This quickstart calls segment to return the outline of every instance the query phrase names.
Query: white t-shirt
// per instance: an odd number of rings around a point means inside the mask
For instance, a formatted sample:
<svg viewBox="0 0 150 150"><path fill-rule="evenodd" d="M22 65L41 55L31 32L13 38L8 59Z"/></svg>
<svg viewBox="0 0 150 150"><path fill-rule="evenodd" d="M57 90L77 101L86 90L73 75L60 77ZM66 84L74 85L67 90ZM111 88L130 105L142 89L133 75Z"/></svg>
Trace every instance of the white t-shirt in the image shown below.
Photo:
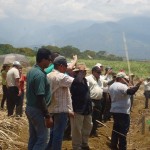
<svg viewBox="0 0 150 150"><path fill-rule="evenodd" d="M19 71L17 68L14 67L10 69L7 73L6 82L7 80L7 86L9 87L16 86L16 79L19 78L20 78Z"/></svg>
<svg viewBox="0 0 150 150"><path fill-rule="evenodd" d="M111 98L111 107L110 112L117 113L121 113L130 114L131 101L130 100L130 95L127 95L127 92L128 86L119 82L115 82L109 87L109 91Z"/></svg>

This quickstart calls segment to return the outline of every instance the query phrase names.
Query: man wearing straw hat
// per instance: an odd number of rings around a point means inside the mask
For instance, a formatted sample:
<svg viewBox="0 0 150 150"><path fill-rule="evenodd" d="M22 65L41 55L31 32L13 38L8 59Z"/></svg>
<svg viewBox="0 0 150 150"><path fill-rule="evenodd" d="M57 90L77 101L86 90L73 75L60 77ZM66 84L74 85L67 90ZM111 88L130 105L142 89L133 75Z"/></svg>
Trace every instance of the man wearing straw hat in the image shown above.
<svg viewBox="0 0 150 150"><path fill-rule="evenodd" d="M73 82L70 90L72 95L72 101L74 114L74 118L70 118L71 124L72 142L73 150L88 150L90 149L88 143L89 136L92 128L92 115L91 117L92 111L92 105L90 97L90 93L85 76L86 76L86 72L88 69L85 64L78 64L74 70L75 78Z"/></svg>
<svg viewBox="0 0 150 150"><path fill-rule="evenodd" d="M119 72L116 76L116 81L109 87L109 91L111 98L111 107L110 112L112 113L114 122L113 127L112 135L111 140L111 146L112 150L126 150L127 148L127 144L126 137L129 129L130 123L130 108L131 106L130 95L136 94L135 93L139 88L142 82L142 80L141 80L134 86L129 88L126 80L127 76L124 72ZM118 132L113 132L116 131ZM118 134L119 133L121 134Z"/></svg>

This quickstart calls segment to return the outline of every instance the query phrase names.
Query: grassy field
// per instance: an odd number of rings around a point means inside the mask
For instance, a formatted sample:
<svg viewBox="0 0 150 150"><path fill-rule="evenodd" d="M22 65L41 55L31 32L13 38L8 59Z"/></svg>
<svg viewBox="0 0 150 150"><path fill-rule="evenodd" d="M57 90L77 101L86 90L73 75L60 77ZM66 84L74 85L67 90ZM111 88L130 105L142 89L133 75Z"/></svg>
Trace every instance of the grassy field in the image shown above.
<svg viewBox="0 0 150 150"><path fill-rule="evenodd" d="M96 64L97 63L101 63L104 67L111 66L116 73L120 70L125 70L125 71L128 75L128 66L126 61L110 61L106 60L108 61L104 60L79 60L79 62L85 62L88 67L90 68ZM129 64L130 62L130 67L131 73L135 74L136 76L142 78L140 77L144 78L150 76L150 61L145 62L135 61L130 61Z"/></svg>
<svg viewBox="0 0 150 150"><path fill-rule="evenodd" d="M96 63L101 63L104 67L111 66L116 73L120 70L125 70L125 71L128 75L128 66L126 61L117 61L101 60L92 60L94 59L87 60L83 59L79 59L78 62L84 62L87 66L87 67L91 69ZM136 74L134 75L140 78L145 78L149 76L150 76L150 61L129 61L130 65L131 73ZM29 58L31 66L32 65L35 63L35 57L31 57L33 58ZM68 60L69 62L69 59Z"/></svg>

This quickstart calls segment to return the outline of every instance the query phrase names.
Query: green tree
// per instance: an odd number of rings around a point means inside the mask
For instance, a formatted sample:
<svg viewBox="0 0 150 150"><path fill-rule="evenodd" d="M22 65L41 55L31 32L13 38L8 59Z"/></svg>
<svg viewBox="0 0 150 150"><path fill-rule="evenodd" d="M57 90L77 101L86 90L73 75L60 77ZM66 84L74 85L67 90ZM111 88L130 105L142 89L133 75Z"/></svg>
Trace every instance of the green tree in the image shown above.
<svg viewBox="0 0 150 150"><path fill-rule="evenodd" d="M48 49L52 52L56 52L60 53L61 50L62 49L56 46L48 45L47 46L43 46L43 47Z"/></svg>
<svg viewBox="0 0 150 150"><path fill-rule="evenodd" d="M69 46L62 47L60 53L65 56L68 57L72 58L73 55L80 55L80 50L79 49L69 45Z"/></svg>
<svg viewBox="0 0 150 150"><path fill-rule="evenodd" d="M13 53L13 52L15 49L12 45L8 44L0 44L0 54L4 54Z"/></svg>

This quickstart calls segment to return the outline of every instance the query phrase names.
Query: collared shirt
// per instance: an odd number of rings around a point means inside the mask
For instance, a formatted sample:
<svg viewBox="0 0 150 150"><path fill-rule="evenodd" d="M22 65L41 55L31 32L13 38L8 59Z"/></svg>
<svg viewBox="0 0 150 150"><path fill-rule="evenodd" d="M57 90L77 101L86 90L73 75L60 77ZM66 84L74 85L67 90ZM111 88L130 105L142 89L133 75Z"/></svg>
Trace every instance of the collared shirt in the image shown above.
<svg viewBox="0 0 150 150"><path fill-rule="evenodd" d="M27 101L27 105L33 107L38 108L37 97L39 95L44 95L45 101L48 106L50 102L50 87L49 83L47 79L46 73L43 71L42 70L38 65L34 65L32 69L27 73L27 78L26 93Z"/></svg>
<svg viewBox="0 0 150 150"><path fill-rule="evenodd" d="M13 67L7 72L6 82L7 80L7 85L8 87L17 86L16 83L16 79L18 78L19 79L20 78L19 71L17 68Z"/></svg>
<svg viewBox="0 0 150 150"><path fill-rule="evenodd" d="M68 112L73 111L72 104L71 96L70 91L70 89L69 89L74 79L74 78L71 77L66 74L62 73L61 73L58 71L54 69L52 72L47 75L48 79L50 83L51 91L51 96L52 94L50 106L48 107L48 111L51 113L55 113Z"/></svg>
<svg viewBox="0 0 150 150"><path fill-rule="evenodd" d="M92 74L86 77L86 78L88 82L88 84L90 91L90 95L91 99L100 100L102 98L103 90L103 83L101 79L99 78L97 82L97 80Z"/></svg>
<svg viewBox="0 0 150 150"><path fill-rule="evenodd" d="M150 91L150 81L148 82L149 81L144 81L144 91Z"/></svg>

